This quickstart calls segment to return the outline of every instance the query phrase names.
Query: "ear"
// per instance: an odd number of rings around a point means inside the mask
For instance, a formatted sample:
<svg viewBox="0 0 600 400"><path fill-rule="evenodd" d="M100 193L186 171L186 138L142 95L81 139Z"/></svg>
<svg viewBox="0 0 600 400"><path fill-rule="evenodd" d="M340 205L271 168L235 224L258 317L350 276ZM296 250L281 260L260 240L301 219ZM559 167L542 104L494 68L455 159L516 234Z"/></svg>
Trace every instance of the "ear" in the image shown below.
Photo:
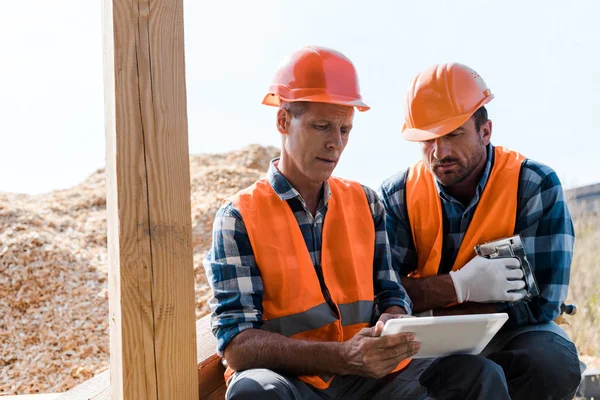
<svg viewBox="0 0 600 400"><path fill-rule="evenodd" d="M284 135L288 133L289 126L292 118L291 114L286 110L282 108L281 107L278 111L276 121L276 125L279 132Z"/></svg>
<svg viewBox="0 0 600 400"><path fill-rule="evenodd" d="M488 145L491 139L492 131L492 120L488 120L481 126L482 142L486 147Z"/></svg>

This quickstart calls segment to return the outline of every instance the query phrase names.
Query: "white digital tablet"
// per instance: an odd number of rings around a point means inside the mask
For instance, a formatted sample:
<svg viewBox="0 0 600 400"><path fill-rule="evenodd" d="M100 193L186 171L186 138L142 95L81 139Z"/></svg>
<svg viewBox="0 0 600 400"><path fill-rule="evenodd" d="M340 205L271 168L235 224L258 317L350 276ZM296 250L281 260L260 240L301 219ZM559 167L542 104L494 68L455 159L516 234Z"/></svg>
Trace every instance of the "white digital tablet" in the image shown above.
<svg viewBox="0 0 600 400"><path fill-rule="evenodd" d="M419 352L411 358L417 359L422 358L439 357L454 354L479 354L508 319L508 315L504 313L496 313L494 314L480 314L452 316L402 318L389 320L385 323L381 336L409 332L415 333L415 341L422 343Z"/></svg>

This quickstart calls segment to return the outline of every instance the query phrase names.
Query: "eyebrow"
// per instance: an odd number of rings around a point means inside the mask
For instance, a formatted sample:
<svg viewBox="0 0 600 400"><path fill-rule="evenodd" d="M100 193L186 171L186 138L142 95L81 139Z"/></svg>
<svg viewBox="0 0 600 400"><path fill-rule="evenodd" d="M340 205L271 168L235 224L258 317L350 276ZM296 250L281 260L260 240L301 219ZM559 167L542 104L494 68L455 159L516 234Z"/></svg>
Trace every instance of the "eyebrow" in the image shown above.
<svg viewBox="0 0 600 400"><path fill-rule="evenodd" d="M326 118L317 118L311 121L309 122L314 124L317 123L326 123L330 124L333 123L330 119ZM349 129L353 128L353 124L351 123L349 124L341 124L342 127L349 128Z"/></svg>

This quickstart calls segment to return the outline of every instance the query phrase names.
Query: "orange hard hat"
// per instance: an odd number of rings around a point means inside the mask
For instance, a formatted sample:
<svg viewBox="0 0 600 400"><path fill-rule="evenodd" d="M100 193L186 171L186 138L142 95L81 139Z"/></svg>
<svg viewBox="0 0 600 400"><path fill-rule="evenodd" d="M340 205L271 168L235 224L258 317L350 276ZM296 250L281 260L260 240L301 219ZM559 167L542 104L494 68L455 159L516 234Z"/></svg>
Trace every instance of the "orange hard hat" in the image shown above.
<svg viewBox="0 0 600 400"><path fill-rule="evenodd" d="M450 63L433 66L420 73L411 80L405 102L405 122L401 133L405 139L411 141L422 141L434 139L445 135L455 130L466 122L478 109L492 100L494 96L478 73L467 66L456 63Z"/></svg>
<svg viewBox="0 0 600 400"><path fill-rule="evenodd" d="M322 47L306 46L295 52L285 60L277 72L262 103L266 105L278 106L283 102L293 102L300 101L329 103L355 107L360 111L367 111L370 107L363 102L360 94L357 74L354 66L350 60L340 52Z"/></svg>

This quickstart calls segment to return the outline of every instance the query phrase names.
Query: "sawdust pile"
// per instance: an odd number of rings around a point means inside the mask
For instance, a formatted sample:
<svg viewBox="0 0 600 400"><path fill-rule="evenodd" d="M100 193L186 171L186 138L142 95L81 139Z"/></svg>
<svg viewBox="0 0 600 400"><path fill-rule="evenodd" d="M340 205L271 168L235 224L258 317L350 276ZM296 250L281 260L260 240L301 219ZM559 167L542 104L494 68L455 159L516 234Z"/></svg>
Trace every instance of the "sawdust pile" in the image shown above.
<svg viewBox="0 0 600 400"><path fill-rule="evenodd" d="M70 189L37 196L0 193L0 394L18 394L63 392L106 369L109 362L107 276L105 173L101 168L80 185ZM252 183L266 172L269 160L278 155L278 149L253 145L229 154L190 156L195 277L197 305L196 312L198 319L208 312L207 301L210 296L201 261L210 245L212 222L221 199Z"/></svg>

